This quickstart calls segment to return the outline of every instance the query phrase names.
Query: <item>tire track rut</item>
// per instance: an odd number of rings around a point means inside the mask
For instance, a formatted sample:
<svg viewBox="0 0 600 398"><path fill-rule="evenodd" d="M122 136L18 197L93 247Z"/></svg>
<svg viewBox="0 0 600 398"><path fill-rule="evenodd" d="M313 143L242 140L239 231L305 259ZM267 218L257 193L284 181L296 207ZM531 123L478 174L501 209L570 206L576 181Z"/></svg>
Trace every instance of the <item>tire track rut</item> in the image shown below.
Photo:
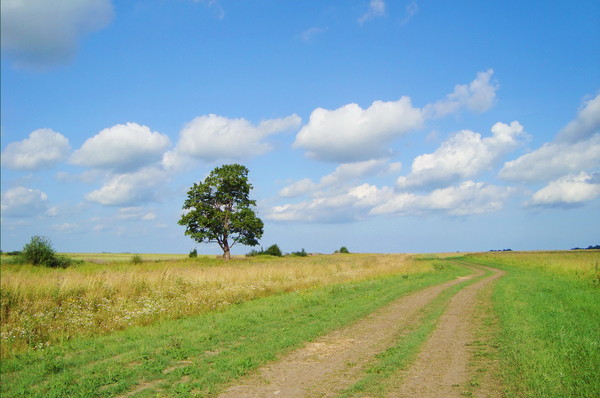
<svg viewBox="0 0 600 398"><path fill-rule="evenodd" d="M377 354L389 347L396 344L403 331L410 325L418 321L420 311L445 290L466 280L481 276L485 272L478 268L472 268L474 273L439 285L433 286L400 298L360 320L350 325L332 332L284 356L275 362L264 366L250 376L243 378L218 396L222 398L247 397L328 397L334 396L360 379L365 369ZM464 304L472 296L463 294L460 302ZM482 286L482 282L491 280L490 276L471 286ZM449 319L462 318L460 314L453 312ZM470 293L478 291L468 286L461 290L457 295L467 288ZM394 387L394 394L404 394L403 390ZM407 377L417 378L421 377L416 374Z"/></svg>

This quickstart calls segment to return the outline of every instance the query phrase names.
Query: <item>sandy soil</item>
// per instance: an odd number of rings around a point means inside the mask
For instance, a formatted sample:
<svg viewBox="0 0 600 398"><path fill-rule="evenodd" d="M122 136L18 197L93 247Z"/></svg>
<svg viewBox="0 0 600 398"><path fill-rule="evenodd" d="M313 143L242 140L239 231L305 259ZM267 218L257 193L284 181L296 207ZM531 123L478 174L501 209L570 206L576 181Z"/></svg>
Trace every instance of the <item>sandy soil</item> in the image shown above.
<svg viewBox="0 0 600 398"><path fill-rule="evenodd" d="M480 275L484 272L476 269L473 275L428 288L399 299L351 325L328 334L260 369L251 376L238 381L223 393L219 397L332 397L359 380L367 366L378 353L395 344L404 329L418 320L419 311L443 291L467 278L472 278ZM469 352L467 345L472 338L470 331L475 296L480 289L502 274L494 269L494 274L465 288L453 297L436 330L426 344L415 363L408 371L400 374L395 378L389 395L393 397L443 397L460 396L461 388L469 378L467 367Z"/></svg>
<svg viewBox="0 0 600 398"><path fill-rule="evenodd" d="M473 334L473 318L477 294L488 284L503 275L503 271L493 270L494 274L463 289L452 298L436 329L425 344L413 365L406 371L399 374L394 387L390 391L387 397L464 397L463 392L469 388L468 384L472 371L468 365L471 353L470 346L474 339ZM494 390L482 385L477 396L495 396Z"/></svg>

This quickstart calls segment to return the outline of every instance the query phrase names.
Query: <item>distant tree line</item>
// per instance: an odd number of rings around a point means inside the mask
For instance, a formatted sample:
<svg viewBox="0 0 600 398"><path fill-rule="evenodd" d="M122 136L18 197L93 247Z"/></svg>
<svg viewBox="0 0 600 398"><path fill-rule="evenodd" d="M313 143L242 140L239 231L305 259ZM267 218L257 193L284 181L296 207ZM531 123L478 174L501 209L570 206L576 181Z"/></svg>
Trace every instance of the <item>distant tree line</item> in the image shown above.
<svg viewBox="0 0 600 398"><path fill-rule="evenodd" d="M591 245L586 248L580 248L578 247L570 249L572 250L600 250L600 245L595 245L593 246Z"/></svg>
<svg viewBox="0 0 600 398"><path fill-rule="evenodd" d="M491 252L510 252L513 250L509 248L509 249L492 250L489 251Z"/></svg>

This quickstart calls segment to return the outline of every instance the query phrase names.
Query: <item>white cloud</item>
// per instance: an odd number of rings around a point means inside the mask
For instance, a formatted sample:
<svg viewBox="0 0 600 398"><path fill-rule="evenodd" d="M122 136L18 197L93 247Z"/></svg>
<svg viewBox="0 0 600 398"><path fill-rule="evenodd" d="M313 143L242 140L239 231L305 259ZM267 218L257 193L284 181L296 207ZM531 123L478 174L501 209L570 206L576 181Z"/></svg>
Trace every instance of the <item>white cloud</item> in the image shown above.
<svg viewBox="0 0 600 398"><path fill-rule="evenodd" d="M152 167L148 167L132 173L112 175L100 189L92 191L85 196L87 200L109 206L135 206L144 203L158 200L161 192L164 188L165 181L168 177L166 172L160 169Z"/></svg>
<svg viewBox="0 0 600 398"><path fill-rule="evenodd" d="M404 192L394 192L392 188L384 186L380 188L369 184L363 184L351 187L340 193L331 192L321 194L309 200L297 203L290 203L272 207L266 214L266 218L273 221L289 222L326 223L348 222L364 219L371 215L393 215L397 216L433 213L441 213L453 216L461 216L500 211L508 197L514 192L514 188L496 186L479 182L474 182L469 180L458 185L435 190L428 194L422 195Z"/></svg>
<svg viewBox="0 0 600 398"><path fill-rule="evenodd" d="M502 123L496 123L491 129L493 136L482 138L480 134L468 130L464 130L454 135L440 146L435 152L418 156L413 162L411 169L411 173L398 179L397 184L400 188L427 186L446 184L462 178L471 178L490 168L500 157L505 155L519 144L518 139L523 133L523 127L516 120L509 125Z"/></svg>
<svg viewBox="0 0 600 398"><path fill-rule="evenodd" d="M307 29L298 35L297 38L306 43L310 42L317 36L327 31L329 29L325 28L316 27L312 27Z"/></svg>
<svg viewBox="0 0 600 398"><path fill-rule="evenodd" d="M558 133L555 141L545 144L538 149L506 163L499 173L500 177L508 180L523 181L527 182L544 181L561 177L569 173L578 173L600 167L600 95L587 102L580 110L574 120L569 123Z"/></svg>
<svg viewBox="0 0 600 398"><path fill-rule="evenodd" d="M263 154L272 149L271 145L264 140L267 136L296 129L301 123L300 117L294 114L285 118L265 120L256 126L245 119L230 119L213 114L197 117L187 124L180 133L180 137L176 150L166 154L163 163L167 167L174 167L181 163L180 155L207 161L213 161L221 159L240 160Z"/></svg>
<svg viewBox="0 0 600 398"><path fill-rule="evenodd" d="M12 169L33 171L51 167L65 159L70 150L68 139L62 135L50 129L38 129L29 134L28 138L21 141L8 144L2 154L2 165Z"/></svg>
<svg viewBox="0 0 600 398"><path fill-rule="evenodd" d="M334 194L329 196L317 197L307 201L293 204L286 204L279 206L274 206L266 215L266 219L285 222L328 223L349 222L365 218L373 204L385 200L382 198L390 195L391 189L386 187L379 189L368 184L364 184L359 186L353 187L340 194Z"/></svg>
<svg viewBox="0 0 600 398"><path fill-rule="evenodd" d="M48 209L47 202L48 198L47 194L39 190L29 188L20 186L20 187L11 188L2 194L1 203L1 212L3 217L31 217L41 215Z"/></svg>
<svg viewBox="0 0 600 398"><path fill-rule="evenodd" d="M280 196L285 197L292 197L310 194L315 194L319 189L346 186L365 176L376 175L382 175L396 172L401 169L401 164L398 162L389 163L387 159L375 159L367 161L341 164L331 173L321 178L318 184L307 178L295 182L280 191Z"/></svg>
<svg viewBox="0 0 600 398"><path fill-rule="evenodd" d="M493 69L488 69L487 71L478 73L476 78L470 84L456 85L452 93L447 95L445 99L426 106L424 110L427 116L433 118L439 118L457 112L462 109L465 108L471 111L480 113L486 111L491 108L494 103L498 85L490 80L493 74Z"/></svg>
<svg viewBox="0 0 600 398"><path fill-rule="evenodd" d="M587 140L572 144L570 143L547 143L538 149L532 152L522 156L515 160L506 162L499 173L500 177L507 180L528 182L545 181L565 175L567 173L577 173L584 170L595 168L600 166L600 133Z"/></svg>
<svg viewBox="0 0 600 398"><path fill-rule="evenodd" d="M600 132L600 95L597 95L596 97L586 102L577 114L576 118L565 126L557 135L557 141L562 142L578 142L587 139Z"/></svg>
<svg viewBox="0 0 600 398"><path fill-rule="evenodd" d="M375 18L384 16L386 11L386 4L384 0L370 0L368 11L358 19L358 23L362 24L367 21Z"/></svg>
<svg viewBox="0 0 600 398"><path fill-rule="evenodd" d="M79 40L86 35L103 28L112 20L113 12L110 0L2 0L1 5L1 42L2 50L12 58L15 66L20 67L38 69L68 62L74 55L77 49Z"/></svg>
<svg viewBox="0 0 600 398"><path fill-rule="evenodd" d="M412 106L410 98L403 97L397 101L388 102L376 101L367 109L363 109L355 103L348 104L334 110L318 108L311 113L309 121L299 132L294 143L294 147L306 149L311 157L326 160L350 162L384 157L389 154L387 146L396 138L410 131L421 127L424 120L422 111Z"/></svg>
<svg viewBox="0 0 600 398"><path fill-rule="evenodd" d="M124 208L120 208L118 212L117 219L124 220L137 220L146 221L155 220L157 217L155 213L150 211L150 212L145 211L142 207L125 207Z"/></svg>
<svg viewBox="0 0 600 398"><path fill-rule="evenodd" d="M405 25L415 16L418 11L418 5L416 1L411 1L406 7L406 15L400 22L401 25Z"/></svg>
<svg viewBox="0 0 600 398"><path fill-rule="evenodd" d="M398 215L413 214L419 214L431 212L440 212L450 215L460 216L493 212L502 209L504 202L514 190L509 187L501 187L478 182L469 181L461 182L458 186L452 186L435 190L426 195L418 195L411 193L397 193L389 200L373 208L370 214L394 214Z"/></svg>
<svg viewBox="0 0 600 398"><path fill-rule="evenodd" d="M148 127L133 123L119 124L101 131L96 135L85 142L82 147L73 154L71 158L72 163L79 165L102 169L112 169L120 171L132 171L161 160L164 153L171 143L167 135L151 131Z"/></svg>
<svg viewBox="0 0 600 398"><path fill-rule="evenodd" d="M594 173L590 174L583 172L576 175L569 175L550 182L547 186L534 193L531 199L525 205L534 206L568 206L577 205L594 199L600 195L600 173Z"/></svg>

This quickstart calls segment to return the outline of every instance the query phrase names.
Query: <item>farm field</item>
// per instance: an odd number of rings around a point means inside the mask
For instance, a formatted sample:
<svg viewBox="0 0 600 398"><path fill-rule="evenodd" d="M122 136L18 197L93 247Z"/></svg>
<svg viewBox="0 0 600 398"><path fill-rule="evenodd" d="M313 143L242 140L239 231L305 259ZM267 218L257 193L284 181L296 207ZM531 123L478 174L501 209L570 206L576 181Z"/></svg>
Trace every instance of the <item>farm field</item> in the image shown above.
<svg viewBox="0 0 600 398"><path fill-rule="evenodd" d="M362 254L274 258L268 257L236 258L227 263L213 257L193 259L144 257L142 264L132 264L129 258L82 256L84 263L68 269L48 269L24 265L2 264L2 345L1 396L245 396L357 396L442 396L591 397L600 389L600 294L599 251L568 252L478 253L459 255L396 255ZM422 380L413 386L409 380Z"/></svg>

